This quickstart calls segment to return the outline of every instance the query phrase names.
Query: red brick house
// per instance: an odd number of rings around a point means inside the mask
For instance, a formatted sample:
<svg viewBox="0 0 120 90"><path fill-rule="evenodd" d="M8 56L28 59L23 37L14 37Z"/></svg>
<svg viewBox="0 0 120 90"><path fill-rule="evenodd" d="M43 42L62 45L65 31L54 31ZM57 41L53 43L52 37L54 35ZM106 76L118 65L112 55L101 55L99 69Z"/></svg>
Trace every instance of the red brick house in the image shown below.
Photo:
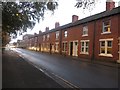
<svg viewBox="0 0 120 90"><path fill-rule="evenodd" d="M27 34L23 36L23 40L25 45L24 44L24 48L27 48L27 50L30 46L30 40L29 39L34 35L28 34Z"/></svg>
<svg viewBox="0 0 120 90"><path fill-rule="evenodd" d="M45 32L39 33L37 43L35 46L39 47L39 50L45 52L49 52L63 54L67 55L72 56L78 57L91 60L102 60L115 61L120 60L120 27L119 23L120 19L120 6L115 8L115 2L111 0L110 2L106 2L106 11L100 13L78 20L78 16L74 15L72 17L72 22L68 24L61 26L59 26L59 22L55 23L55 28L51 30L47 27ZM32 45L33 41L31 44ZM106 0L108 1L110 0Z"/></svg>
<svg viewBox="0 0 120 90"><path fill-rule="evenodd" d="M59 53L60 50L59 49L60 38L59 34L60 36L59 31L56 30L56 28L60 27L59 26L59 24L57 21L55 24L55 29L54 29L50 30L49 31L49 27L46 27L46 28L45 32L41 33L43 34L38 37L43 38L39 40L42 41L38 43L41 44L41 51L53 53Z"/></svg>

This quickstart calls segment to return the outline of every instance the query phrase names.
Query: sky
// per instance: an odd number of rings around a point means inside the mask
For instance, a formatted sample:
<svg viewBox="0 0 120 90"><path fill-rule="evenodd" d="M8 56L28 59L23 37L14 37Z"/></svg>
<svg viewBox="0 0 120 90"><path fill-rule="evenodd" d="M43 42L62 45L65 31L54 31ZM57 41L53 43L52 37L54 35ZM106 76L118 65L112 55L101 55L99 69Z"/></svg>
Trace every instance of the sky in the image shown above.
<svg viewBox="0 0 120 90"><path fill-rule="evenodd" d="M92 11L90 12L87 10L83 10L82 8L78 8L74 7L76 3L76 0L69 0L69 3L68 0L59 0L58 2L59 6L58 7L54 12L54 13L53 15L51 11L49 11L45 12L44 20L40 20L40 23L36 23L35 27L31 30L28 29L27 32L23 33L24 34L19 36L19 34L16 39L12 39L10 43L15 42L17 42L18 39L22 40L22 36L26 34L32 34L36 33L38 34L40 30L43 32L44 32L46 27L49 27L49 30L53 29L55 26L55 22L59 22L60 26L67 24L72 22L72 15L76 15L79 16L79 20L92 15L102 12L106 10L106 0L97 0L97 2ZM118 3L120 0L114 0L115 2L115 7L119 6L118 5Z"/></svg>

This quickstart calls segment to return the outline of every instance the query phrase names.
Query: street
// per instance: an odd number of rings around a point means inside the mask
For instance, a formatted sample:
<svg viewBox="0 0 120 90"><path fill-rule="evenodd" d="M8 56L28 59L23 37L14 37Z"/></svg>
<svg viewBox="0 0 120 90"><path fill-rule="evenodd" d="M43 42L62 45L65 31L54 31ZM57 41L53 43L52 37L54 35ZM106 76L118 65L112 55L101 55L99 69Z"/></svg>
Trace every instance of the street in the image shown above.
<svg viewBox="0 0 120 90"><path fill-rule="evenodd" d="M23 59L24 58L19 57L19 55L14 52L10 50L6 50L8 51L4 51L2 55L3 59L2 57L2 88L3 90L7 88L7 89L12 88L63 88L62 86L57 83L52 79L44 74L44 73L37 69L33 66L31 65Z"/></svg>
<svg viewBox="0 0 120 90"><path fill-rule="evenodd" d="M118 88L118 68L115 68L101 65L95 64L84 62L79 61L69 57L66 57L54 54L51 55L46 53L43 53L32 51L27 50L23 49L19 49L15 48L17 49L12 49L15 51L33 65L39 67L48 71L54 75L55 75L61 78L74 85L75 86L82 88Z"/></svg>

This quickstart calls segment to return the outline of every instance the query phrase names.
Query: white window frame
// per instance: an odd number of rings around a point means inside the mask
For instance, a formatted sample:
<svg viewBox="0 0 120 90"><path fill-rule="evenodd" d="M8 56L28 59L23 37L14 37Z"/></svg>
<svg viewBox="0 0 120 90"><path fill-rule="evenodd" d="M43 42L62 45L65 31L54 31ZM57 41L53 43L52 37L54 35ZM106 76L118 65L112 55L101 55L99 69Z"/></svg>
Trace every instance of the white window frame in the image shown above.
<svg viewBox="0 0 120 90"><path fill-rule="evenodd" d="M81 43L81 49L80 54L89 54L89 44L90 40L82 40L80 41ZM86 48L86 43L87 42L88 42L88 46ZM88 48L88 52L86 52L86 49L87 48ZM84 48L84 51L82 51L82 47ZM83 41L84 45L83 47L82 44L82 43Z"/></svg>
<svg viewBox="0 0 120 90"><path fill-rule="evenodd" d="M59 42L55 42L55 52L59 52Z"/></svg>
<svg viewBox="0 0 120 90"><path fill-rule="evenodd" d="M37 42L38 37L35 37L35 42Z"/></svg>
<svg viewBox="0 0 120 90"><path fill-rule="evenodd" d="M98 40L100 41L100 52L99 56L100 56L113 57L113 55L111 54L109 54L107 53L108 43L106 42L111 41L112 41L112 44L111 49L113 45L113 38L109 38L111 39L102 39ZM105 53L101 53L101 42L104 41L105 41Z"/></svg>
<svg viewBox="0 0 120 90"><path fill-rule="evenodd" d="M66 52L67 50L65 45L67 42L68 41L63 41L62 44L64 46L61 46L65 48L62 49L62 52Z"/></svg>
<svg viewBox="0 0 120 90"><path fill-rule="evenodd" d="M88 36L88 26L86 25L84 26L83 27L83 31L82 36ZM84 33L85 32L87 33Z"/></svg>
<svg viewBox="0 0 120 90"><path fill-rule="evenodd" d="M64 32L64 37L66 38L68 35L68 33L66 29Z"/></svg>
<svg viewBox="0 0 120 90"><path fill-rule="evenodd" d="M47 34L47 40L49 40L50 36L51 35Z"/></svg>
<svg viewBox="0 0 120 90"><path fill-rule="evenodd" d="M108 20L104 21L103 22L103 26L101 35L102 34L107 34L111 33L111 20ZM110 27L110 31L105 31L106 26L107 27ZM106 22L109 21L109 25L105 25L105 22Z"/></svg>
<svg viewBox="0 0 120 90"><path fill-rule="evenodd" d="M45 41L45 35L43 35L43 41Z"/></svg>
<svg viewBox="0 0 120 90"><path fill-rule="evenodd" d="M56 40L60 39L59 38L59 31L56 31Z"/></svg>

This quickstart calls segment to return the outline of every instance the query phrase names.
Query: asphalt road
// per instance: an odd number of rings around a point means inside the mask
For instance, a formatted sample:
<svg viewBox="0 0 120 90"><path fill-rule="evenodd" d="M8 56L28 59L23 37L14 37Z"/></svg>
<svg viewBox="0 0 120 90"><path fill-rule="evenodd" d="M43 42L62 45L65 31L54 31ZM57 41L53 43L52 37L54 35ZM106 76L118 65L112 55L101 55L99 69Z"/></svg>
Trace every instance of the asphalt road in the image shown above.
<svg viewBox="0 0 120 90"><path fill-rule="evenodd" d="M73 59L69 57L66 57L58 55L53 54L53 55L48 54L44 53L36 52L23 49L15 49L14 51L18 52L23 57L27 59L28 61L33 63L34 65L39 67L39 66L49 71L55 75L56 75L71 83L76 86L82 88L118 88L118 68L109 67L101 65L89 63L83 62L76 60Z"/></svg>
<svg viewBox="0 0 120 90"><path fill-rule="evenodd" d="M3 90L6 88L63 88L63 87L54 81L54 80L47 76L42 72L27 62L17 54L14 52L10 50L6 50L8 51L4 51L2 55L2 86Z"/></svg>

